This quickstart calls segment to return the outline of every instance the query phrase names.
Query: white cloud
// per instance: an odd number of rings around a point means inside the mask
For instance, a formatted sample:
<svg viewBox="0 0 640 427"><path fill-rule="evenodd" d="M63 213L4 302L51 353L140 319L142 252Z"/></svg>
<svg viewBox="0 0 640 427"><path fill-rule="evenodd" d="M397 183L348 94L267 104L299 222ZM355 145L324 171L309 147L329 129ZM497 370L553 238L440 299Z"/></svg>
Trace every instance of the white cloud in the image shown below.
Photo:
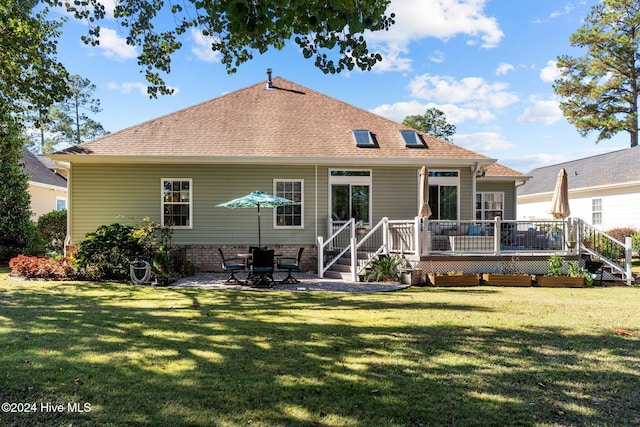
<svg viewBox="0 0 640 427"><path fill-rule="evenodd" d="M557 62L555 61L549 60L544 68L541 69L540 74L540 79L544 82L550 83L553 82L560 77L561 73L557 66L556 67Z"/></svg>
<svg viewBox="0 0 640 427"><path fill-rule="evenodd" d="M103 5L105 9L105 13L109 18L113 19L114 11L116 5L120 3L120 0L102 0L98 1Z"/></svg>
<svg viewBox="0 0 640 427"><path fill-rule="evenodd" d="M111 90L115 90L119 92L124 94L128 94L133 91L138 91L142 95L147 95L147 85L143 83L139 82L129 82L121 83L109 82L106 87Z"/></svg>
<svg viewBox="0 0 640 427"><path fill-rule="evenodd" d="M485 110L466 108L461 107L451 104L444 104L422 103L416 100L407 102L399 102L392 104L384 104L374 108L371 112L398 122L402 122L404 118L410 115L423 115L428 108L437 108L444 112L448 123L455 124L459 124L465 121L473 120L479 123L486 123L495 120L495 116L491 113Z"/></svg>
<svg viewBox="0 0 640 427"><path fill-rule="evenodd" d="M147 87L146 83L138 82L126 82L122 83L110 82L106 85L108 89L117 91L123 94L128 94L135 91L144 96L148 96ZM167 86L168 89L173 90L173 95L177 95L180 91L178 87Z"/></svg>
<svg viewBox="0 0 640 427"><path fill-rule="evenodd" d="M103 27L100 28L100 44L96 48L100 49L104 56L118 60L123 60L135 58L137 54L135 47L128 45L125 39L118 36L115 30Z"/></svg>
<svg viewBox="0 0 640 427"><path fill-rule="evenodd" d="M495 73L500 76L501 75L505 75L509 72L514 70L515 69L513 65L506 63L500 63Z"/></svg>
<svg viewBox="0 0 640 427"><path fill-rule="evenodd" d="M194 42L194 46L192 46L191 50L194 55L199 59L206 62L213 63L219 63L221 59L221 55L220 52L214 51L212 50L211 45L214 39L211 37L207 37L203 35L201 31L192 28L191 32L191 36Z"/></svg>
<svg viewBox="0 0 640 427"><path fill-rule="evenodd" d="M374 108L371 112L399 123L403 121L406 116L424 114L425 110L428 108L426 104L421 103L417 101L410 101L408 102L399 102L392 104L384 104Z"/></svg>
<svg viewBox="0 0 640 427"><path fill-rule="evenodd" d="M503 150L509 150L515 148L515 145L508 142L503 135L495 132L477 132L479 133L467 134L456 134L453 138L456 144L476 152L483 152Z"/></svg>
<svg viewBox="0 0 640 427"><path fill-rule="evenodd" d="M429 57L429 60L435 63L441 64L440 63L444 62L444 52L437 50L438 51L434 51Z"/></svg>
<svg viewBox="0 0 640 427"><path fill-rule="evenodd" d="M533 104L532 107L526 108L522 115L518 116L517 123L542 123L548 125L555 123L561 120L563 116L559 106L559 102L554 99L542 100L534 98L532 100Z"/></svg>
<svg viewBox="0 0 640 427"><path fill-rule="evenodd" d="M410 51L404 46L397 43L389 43L387 44L378 46L379 53L382 55L383 60L374 66L373 71L379 73L391 71L410 71L412 60L401 55L406 54Z"/></svg>
<svg viewBox="0 0 640 427"><path fill-rule="evenodd" d="M467 77L458 81L449 76L435 76L428 74L424 74L413 79L409 85L412 97L427 100L438 103L446 103L461 104L465 107L486 108L504 108L518 101L518 96L508 91L509 85L505 83L489 83L480 77Z"/></svg>
<svg viewBox="0 0 640 427"><path fill-rule="evenodd" d="M540 18L533 21L534 23L539 24L545 23L550 21L551 20L570 13L573 11L574 7L570 2L569 4L565 5L563 9L561 10L556 10L549 14L549 16L545 18L541 19Z"/></svg>
<svg viewBox="0 0 640 427"><path fill-rule="evenodd" d="M487 0L470 0L462 2L458 0L392 0L388 8L388 13L395 13L395 23L389 31L377 32L370 35L373 39L387 41L399 41L407 43L411 41L428 37L434 37L445 40L461 34L474 38L481 38L483 47L488 48L496 47L504 36L496 19L485 15L483 9Z"/></svg>
<svg viewBox="0 0 640 427"><path fill-rule="evenodd" d="M376 71L399 70L406 70L411 61L400 56L407 53L409 44L413 41L433 37L443 40L447 40L459 35L468 36L472 41L479 40L483 48L492 48L498 45L504 36L496 18L487 16L484 12L486 0L468 0L463 2L459 0L392 0L388 8L388 13L395 13L395 23L389 30L370 33L366 36L372 47L381 51L388 62L386 68L381 67Z"/></svg>

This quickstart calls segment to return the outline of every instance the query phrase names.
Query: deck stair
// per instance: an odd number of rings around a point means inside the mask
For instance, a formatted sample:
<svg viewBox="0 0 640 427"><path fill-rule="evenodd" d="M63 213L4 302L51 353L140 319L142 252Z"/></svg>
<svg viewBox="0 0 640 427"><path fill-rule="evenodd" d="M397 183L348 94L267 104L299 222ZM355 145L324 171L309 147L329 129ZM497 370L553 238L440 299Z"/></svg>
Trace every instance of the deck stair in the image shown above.
<svg viewBox="0 0 640 427"><path fill-rule="evenodd" d="M351 261L351 255L349 251L340 258L324 273L324 277L329 278L350 281L352 280ZM358 264L363 266L371 259L375 252L367 251L358 251Z"/></svg>

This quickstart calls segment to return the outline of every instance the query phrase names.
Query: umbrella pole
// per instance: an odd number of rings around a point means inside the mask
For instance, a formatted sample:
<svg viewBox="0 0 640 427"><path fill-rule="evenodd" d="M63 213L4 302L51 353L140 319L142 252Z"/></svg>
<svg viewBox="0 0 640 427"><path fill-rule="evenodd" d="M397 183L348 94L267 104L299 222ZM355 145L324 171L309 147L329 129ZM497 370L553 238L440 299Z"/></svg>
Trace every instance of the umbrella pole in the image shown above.
<svg viewBox="0 0 640 427"><path fill-rule="evenodd" d="M258 247L261 248L261 230L260 211L260 205L258 202L257 206L258 212L258 226L259 238L259 242Z"/></svg>

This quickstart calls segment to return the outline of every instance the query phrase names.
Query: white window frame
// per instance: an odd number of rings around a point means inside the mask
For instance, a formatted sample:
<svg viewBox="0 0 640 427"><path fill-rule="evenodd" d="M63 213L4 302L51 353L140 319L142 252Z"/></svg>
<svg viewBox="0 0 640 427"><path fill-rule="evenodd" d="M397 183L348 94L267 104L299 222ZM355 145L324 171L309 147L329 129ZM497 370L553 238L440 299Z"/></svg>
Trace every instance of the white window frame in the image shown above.
<svg viewBox="0 0 640 427"><path fill-rule="evenodd" d="M328 194L329 198L328 209L328 217L332 219L332 208L333 204L332 195L332 187L334 184L343 185L365 185L369 186L369 207L368 212L369 224L365 224L366 229L372 227L373 215L373 200L372 169L335 168L328 170L329 178L329 183ZM356 172L367 172L369 176L335 176L331 174L334 172L339 172L337 171Z"/></svg>
<svg viewBox="0 0 640 427"><path fill-rule="evenodd" d="M475 211L477 217L478 210L481 214L481 218L475 218L481 220L491 220L494 218L487 218L485 213L489 212L500 211L501 213L500 218L504 220L505 198L505 193L498 191L486 191L482 192L476 192L476 199L473 204L477 203L477 196L481 195L480 204L481 202L480 209L476 208ZM499 209L492 208L490 209L485 209L485 195L499 195L501 198L502 207Z"/></svg>
<svg viewBox="0 0 640 427"><path fill-rule="evenodd" d="M603 198L593 198L591 204L591 219L592 225L603 225ZM599 217L599 221L596 220L596 217Z"/></svg>
<svg viewBox="0 0 640 427"><path fill-rule="evenodd" d="M273 225L274 229L304 229L304 179L279 179L277 178L273 180L273 194L278 196L283 197L282 195L277 192L277 187L278 183L286 183L291 182L296 183L300 183L300 199L299 203L300 209L301 225L278 225L278 209L276 208L273 209Z"/></svg>
<svg viewBox="0 0 640 427"><path fill-rule="evenodd" d="M428 181L429 186L454 186L457 188L456 207L456 221L460 219L460 202L461 204L460 177L461 173L460 170L452 169L436 169L432 170L428 170L429 174ZM457 176L447 177L431 176L431 174L444 173L450 173L452 172L457 173ZM452 220L443 220L438 218L438 220L447 221L454 221Z"/></svg>
<svg viewBox="0 0 640 427"><path fill-rule="evenodd" d="M189 212L188 221L189 225L185 226L179 225L170 225L170 227L174 229L193 229L193 178L161 178L160 182L161 216L161 225L164 227L168 227L169 225L165 225L165 219L164 210L165 204L174 204L173 202L166 202L164 196L164 186L165 182L170 181L179 181L183 182L185 181L189 182L189 199L188 203L189 207ZM176 204L185 204L187 203L181 202L177 202Z"/></svg>
<svg viewBox="0 0 640 427"><path fill-rule="evenodd" d="M67 209L67 198L65 197L56 196L56 211ZM64 202L64 206L61 208L58 207L59 202Z"/></svg>

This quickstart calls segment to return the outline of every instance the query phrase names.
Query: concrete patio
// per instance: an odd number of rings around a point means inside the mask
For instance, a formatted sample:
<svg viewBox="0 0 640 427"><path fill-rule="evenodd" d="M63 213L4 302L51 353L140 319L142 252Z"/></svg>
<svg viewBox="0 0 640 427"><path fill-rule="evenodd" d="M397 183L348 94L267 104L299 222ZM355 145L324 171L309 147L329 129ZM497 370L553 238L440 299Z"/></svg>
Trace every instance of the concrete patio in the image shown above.
<svg viewBox="0 0 640 427"><path fill-rule="evenodd" d="M229 277L229 273L198 273L194 276L181 279L173 283L169 287L181 288L204 289L238 290L249 291L279 291L302 292L348 292L371 293L395 291L408 288L410 285L396 283L352 282L334 279L319 279L316 274L302 273L298 273L294 276L301 281L298 284L279 283L286 277L286 273L281 272L277 272L273 275L276 282L275 287L269 288L258 288L240 284L226 283L227 278ZM241 274L240 278L245 278Z"/></svg>

